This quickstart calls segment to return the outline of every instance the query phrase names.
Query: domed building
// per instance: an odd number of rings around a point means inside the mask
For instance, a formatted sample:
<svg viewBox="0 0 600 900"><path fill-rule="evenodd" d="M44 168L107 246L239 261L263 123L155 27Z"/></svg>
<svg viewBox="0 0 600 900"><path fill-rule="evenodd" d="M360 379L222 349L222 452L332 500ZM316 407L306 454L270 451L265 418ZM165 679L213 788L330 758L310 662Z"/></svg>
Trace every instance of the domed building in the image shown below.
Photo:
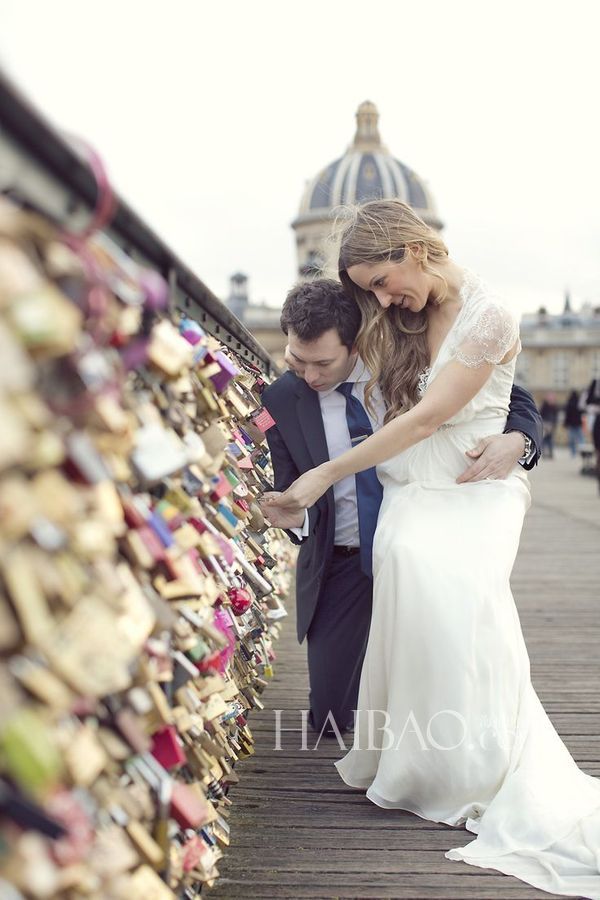
<svg viewBox="0 0 600 900"><path fill-rule="evenodd" d="M363 202L371 199L398 198L409 204L432 228L441 229L443 225L437 213L433 199L424 181L410 168L392 155L382 143L378 128L379 115L376 107L371 101L365 101L359 107L356 114L357 126L354 140L344 155L330 163L309 182L303 194L298 215L292 224L296 237L299 276L307 278L324 273L331 275L335 273L334 261L335 249L328 241L335 209L341 205Z"/></svg>

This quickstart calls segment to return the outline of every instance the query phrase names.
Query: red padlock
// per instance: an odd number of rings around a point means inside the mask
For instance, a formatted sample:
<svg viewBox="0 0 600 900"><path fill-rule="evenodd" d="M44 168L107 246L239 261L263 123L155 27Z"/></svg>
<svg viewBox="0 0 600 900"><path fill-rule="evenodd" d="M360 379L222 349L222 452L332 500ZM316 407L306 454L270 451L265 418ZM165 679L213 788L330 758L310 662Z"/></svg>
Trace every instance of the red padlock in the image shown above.
<svg viewBox="0 0 600 900"><path fill-rule="evenodd" d="M187 763L187 758L180 739L178 735L177 730L174 726L169 725L156 731L152 737L151 753L165 769L172 769Z"/></svg>
<svg viewBox="0 0 600 900"><path fill-rule="evenodd" d="M204 674L212 670L218 671L222 656L222 650L216 649L200 660L196 662L196 666L200 672Z"/></svg>
<svg viewBox="0 0 600 900"><path fill-rule="evenodd" d="M250 607L252 603L252 598L249 592L243 588L234 588L236 587L228 589L228 595L231 605L232 612L238 616L246 612Z"/></svg>

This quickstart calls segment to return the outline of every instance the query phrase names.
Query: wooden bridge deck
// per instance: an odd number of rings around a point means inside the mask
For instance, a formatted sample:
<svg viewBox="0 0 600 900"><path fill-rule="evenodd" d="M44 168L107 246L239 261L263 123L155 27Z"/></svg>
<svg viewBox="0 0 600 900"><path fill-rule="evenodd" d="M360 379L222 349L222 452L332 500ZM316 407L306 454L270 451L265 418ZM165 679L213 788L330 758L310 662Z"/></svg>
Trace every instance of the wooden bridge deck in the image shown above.
<svg viewBox="0 0 600 900"><path fill-rule="evenodd" d="M468 842L472 833L429 822L407 812L381 809L366 799L363 792L344 786L332 763L346 752L335 739L322 740L317 750L302 751L299 733L283 732L280 752L275 749L275 709L282 709L282 725L300 729L300 709L307 707L305 648L296 642L293 608L278 646L277 673L264 694L265 710L252 715L249 723L256 739L256 755L239 764L240 782L231 792L231 847L219 866L222 875L209 896L223 898L454 898L521 900L556 896L534 889L511 877L444 858L445 850ZM542 464L532 475L534 502L527 518L513 580L513 588L530 656L533 684L552 721L582 770L600 777L600 500L596 481L580 476L578 463L563 455Z"/></svg>

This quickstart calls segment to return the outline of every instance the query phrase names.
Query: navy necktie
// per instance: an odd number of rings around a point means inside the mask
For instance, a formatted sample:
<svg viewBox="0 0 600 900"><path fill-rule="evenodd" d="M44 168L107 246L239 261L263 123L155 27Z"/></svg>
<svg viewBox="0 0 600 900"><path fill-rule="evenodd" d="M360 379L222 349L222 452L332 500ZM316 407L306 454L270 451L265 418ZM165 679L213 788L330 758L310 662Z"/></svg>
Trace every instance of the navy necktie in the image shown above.
<svg viewBox="0 0 600 900"><path fill-rule="evenodd" d="M358 509L358 519L359 525L361 568L368 576L372 578L372 549L373 539L383 492L382 486L377 477L375 468L373 467L355 474ZM356 446L359 442L373 433L371 423L363 406L357 398L350 394L354 386L354 382L346 382L341 384L335 389L346 398L346 415L352 446Z"/></svg>

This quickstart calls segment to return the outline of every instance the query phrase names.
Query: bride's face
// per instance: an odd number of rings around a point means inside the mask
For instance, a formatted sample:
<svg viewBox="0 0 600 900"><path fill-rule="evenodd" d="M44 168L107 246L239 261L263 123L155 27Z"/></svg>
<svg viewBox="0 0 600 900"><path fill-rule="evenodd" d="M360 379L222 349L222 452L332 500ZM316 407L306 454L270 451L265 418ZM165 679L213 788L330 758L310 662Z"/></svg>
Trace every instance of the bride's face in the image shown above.
<svg viewBox="0 0 600 900"><path fill-rule="evenodd" d="M410 250L401 262L362 263L348 267L347 272L352 281L364 290L372 292L382 307L387 308L391 305L407 308L414 312L418 312L424 308L429 298L432 288L432 281Z"/></svg>

